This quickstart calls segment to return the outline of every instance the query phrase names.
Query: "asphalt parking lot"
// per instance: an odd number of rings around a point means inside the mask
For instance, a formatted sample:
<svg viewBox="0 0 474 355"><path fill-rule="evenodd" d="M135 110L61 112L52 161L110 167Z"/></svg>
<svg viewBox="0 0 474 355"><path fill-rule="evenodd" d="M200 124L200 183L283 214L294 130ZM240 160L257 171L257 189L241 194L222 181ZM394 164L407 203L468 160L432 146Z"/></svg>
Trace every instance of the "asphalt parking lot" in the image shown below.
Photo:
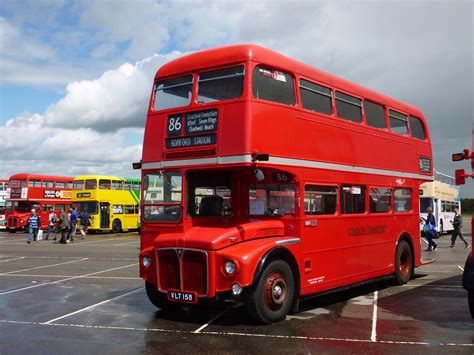
<svg viewBox="0 0 474 355"><path fill-rule="evenodd" d="M301 312L273 325L255 325L247 316L241 304L225 304L215 308L195 310L185 309L171 314L159 311L148 301L138 272L139 236L135 233L95 235L68 245L54 244L50 241L42 241L37 244L26 244L26 234L0 232L0 353L215 353L363 353L474 353L474 322L469 315L466 291L461 288L462 267L469 252L459 242L454 250L448 248L449 236L440 237L438 251L422 255L436 258L437 262L417 269L415 279L403 286L395 286L389 281L378 282L343 292L302 302Z"/></svg>

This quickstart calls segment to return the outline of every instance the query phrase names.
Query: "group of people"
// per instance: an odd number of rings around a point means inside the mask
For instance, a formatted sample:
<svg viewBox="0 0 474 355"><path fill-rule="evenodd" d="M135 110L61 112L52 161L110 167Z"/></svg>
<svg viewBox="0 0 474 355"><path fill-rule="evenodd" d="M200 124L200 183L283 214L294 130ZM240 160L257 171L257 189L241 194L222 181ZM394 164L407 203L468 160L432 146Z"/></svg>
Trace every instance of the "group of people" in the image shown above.
<svg viewBox="0 0 474 355"><path fill-rule="evenodd" d="M430 207L426 208L427 216L424 220L424 225L422 233L423 237L427 240L428 244L426 251L435 251L438 245L432 240L437 237L436 224L436 220ZM458 208L454 209L455 214L454 218L450 222L453 226L450 248L454 248L456 240L458 236L465 243L465 248L469 248L470 244L465 239L462 232L462 217L460 213Z"/></svg>
<svg viewBox="0 0 474 355"><path fill-rule="evenodd" d="M79 228L83 240L87 235L87 230L90 225L90 215L85 208L79 215L76 210L76 209L73 205L67 214L64 209L60 209L60 214L59 219L57 216L52 210L48 217L48 229L44 240L49 240L50 235L53 234L55 243L58 243L58 235L61 234L61 237L59 243L65 244L73 242L77 231L78 223L80 219ZM38 235L41 225L41 220L35 209L31 209L31 214L28 218L29 231L27 243L38 242Z"/></svg>

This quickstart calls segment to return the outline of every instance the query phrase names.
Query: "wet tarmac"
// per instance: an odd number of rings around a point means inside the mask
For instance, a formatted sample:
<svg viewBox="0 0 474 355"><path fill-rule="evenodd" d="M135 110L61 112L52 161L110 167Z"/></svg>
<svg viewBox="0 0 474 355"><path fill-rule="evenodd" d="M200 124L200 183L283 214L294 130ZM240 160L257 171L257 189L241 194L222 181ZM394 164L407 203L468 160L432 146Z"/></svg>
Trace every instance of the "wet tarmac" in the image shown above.
<svg viewBox="0 0 474 355"><path fill-rule="evenodd" d="M138 272L139 236L135 233L95 235L68 245L55 244L51 241L42 241L37 244L26 244L26 234L0 232L0 353L46 353L50 354L93 353L288 353L447 353L474 354L474 322L469 315L466 291L461 288L462 267L469 252L459 243L454 250L448 248L449 236L441 236L437 252L423 252L424 257L435 257L437 262L417 269L415 279L403 286L396 286L389 280L302 302L301 312L273 325L256 325L248 318L241 304L225 304L218 307L196 310L185 309L172 313L161 312L148 301Z"/></svg>

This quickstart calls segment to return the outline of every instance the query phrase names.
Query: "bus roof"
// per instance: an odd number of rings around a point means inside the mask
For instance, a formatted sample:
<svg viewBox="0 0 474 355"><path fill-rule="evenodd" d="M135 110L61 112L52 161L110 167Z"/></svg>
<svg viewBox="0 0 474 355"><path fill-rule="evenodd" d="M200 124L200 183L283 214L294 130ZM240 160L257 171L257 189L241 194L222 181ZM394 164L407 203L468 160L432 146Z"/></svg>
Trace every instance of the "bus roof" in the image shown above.
<svg viewBox="0 0 474 355"><path fill-rule="evenodd" d="M256 45L248 44L240 44L213 48L189 54L163 65L156 73L155 79L193 72L205 68L209 68L234 63L239 63L247 61L252 61L270 65L275 68L294 73L304 77L326 83L336 88L347 91L373 101L406 111L420 118L424 118L422 112L415 106L402 102L369 89L339 77L312 67L303 63L285 56L279 53Z"/></svg>
<svg viewBox="0 0 474 355"><path fill-rule="evenodd" d="M128 181L135 182L139 182L142 180L139 178L126 178L117 176L99 175L81 175L83 176L78 176L74 178L74 180L78 180L95 179L102 179L115 180Z"/></svg>
<svg viewBox="0 0 474 355"><path fill-rule="evenodd" d="M20 174L15 174L11 176L10 176L9 180L25 180L34 179L45 180L66 181L71 181L75 178L74 177L64 176L58 176L48 175L36 174L22 173L18 173Z"/></svg>

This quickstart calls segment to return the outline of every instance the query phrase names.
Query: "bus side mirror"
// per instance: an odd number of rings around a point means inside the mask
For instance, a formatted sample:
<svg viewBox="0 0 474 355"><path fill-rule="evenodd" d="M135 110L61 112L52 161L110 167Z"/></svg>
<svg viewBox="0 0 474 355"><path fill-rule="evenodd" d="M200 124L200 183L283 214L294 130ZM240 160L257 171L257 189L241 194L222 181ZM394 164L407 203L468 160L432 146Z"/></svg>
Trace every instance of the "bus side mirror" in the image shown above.
<svg viewBox="0 0 474 355"><path fill-rule="evenodd" d="M458 185L464 185L466 181L466 177L465 170L463 169L458 169L456 170L455 171L455 184Z"/></svg>

